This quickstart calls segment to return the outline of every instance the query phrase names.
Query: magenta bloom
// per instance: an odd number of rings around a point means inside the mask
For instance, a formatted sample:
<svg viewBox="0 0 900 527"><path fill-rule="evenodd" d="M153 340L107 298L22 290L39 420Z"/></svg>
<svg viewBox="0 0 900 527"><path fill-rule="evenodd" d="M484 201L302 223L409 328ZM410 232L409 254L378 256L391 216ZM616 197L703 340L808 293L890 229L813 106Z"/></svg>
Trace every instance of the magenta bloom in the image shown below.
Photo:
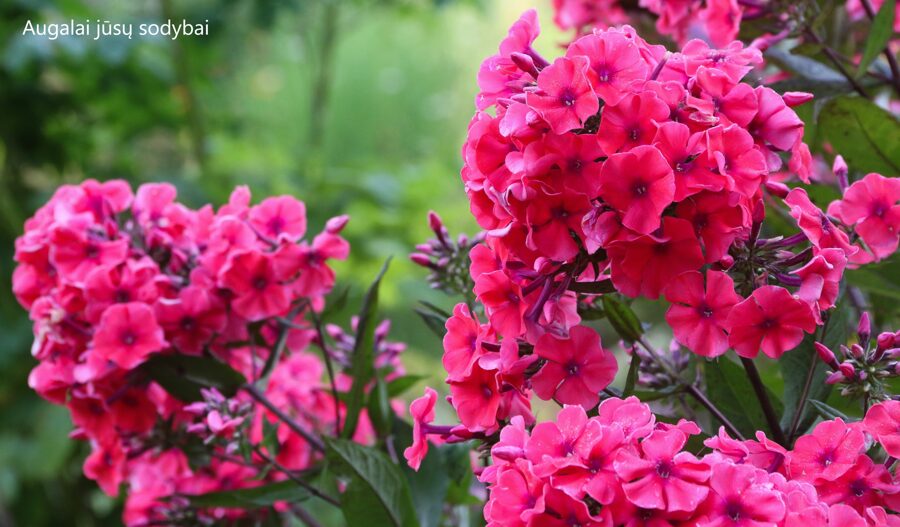
<svg viewBox="0 0 900 527"><path fill-rule="evenodd" d="M562 57L541 71L537 79L539 91L527 93L527 104L539 113L550 126L554 133L561 134L582 127L585 120L597 113L599 109L599 101L586 75L588 64L587 58L580 56L570 58Z"/></svg>
<svg viewBox="0 0 900 527"><path fill-rule="evenodd" d="M870 408L865 417L863 424L865 431L872 435L882 446L889 456L900 457L900 401L893 400L877 404Z"/></svg>
<svg viewBox="0 0 900 527"><path fill-rule="evenodd" d="M623 153L611 155L601 169L601 182L600 195L604 201L623 214L622 221L623 225L641 234L649 234L660 226L662 211L672 202L675 190L675 178L671 168L658 149L652 146L644 145Z"/></svg>
<svg viewBox="0 0 900 527"><path fill-rule="evenodd" d="M452 317L448 319L445 325L447 331L443 338L443 344L444 352L442 362L449 378L454 379L461 379L469 374L475 361L483 353L480 346L481 336L481 327L475 315L471 313L468 307L464 302L455 306Z"/></svg>
<svg viewBox="0 0 900 527"><path fill-rule="evenodd" d="M600 143L607 155L611 155L621 150L627 150L639 145L645 145L650 144L656 134L657 122L664 122L670 115L670 110L666 103L654 93L649 91L644 91L639 93L626 95L618 103L605 106L603 110L602 117L597 136Z"/></svg>
<svg viewBox="0 0 900 527"><path fill-rule="evenodd" d="M777 527L785 515L785 504L780 493L774 490L768 482L766 472L748 465L735 465L724 462L713 464L709 484L711 490L707 504L709 510L698 526L707 527Z"/></svg>
<svg viewBox="0 0 900 527"><path fill-rule="evenodd" d="M436 391L429 387L425 387L425 392L423 396L413 401L410 406L410 414L413 420L413 428L412 445L404 450L404 457L412 469L418 471L422 461L428 453L428 444L426 431L426 427L434 420L435 416L434 408L437 399L437 395Z"/></svg>
<svg viewBox="0 0 900 527"><path fill-rule="evenodd" d="M633 40L620 33L610 32L584 36L571 44L566 53L566 57L583 56L589 60L587 76L596 94L607 104L617 104L627 93L626 88L636 80L645 81L649 73L649 64L641 57L640 50Z"/></svg>
<svg viewBox="0 0 900 527"><path fill-rule="evenodd" d="M251 208L249 214L250 225L260 234L273 241L283 238L295 242L302 238L306 231L306 212L304 204L292 196L278 196L265 199L258 205Z"/></svg>
<svg viewBox="0 0 900 527"><path fill-rule="evenodd" d="M666 122L660 125L653 140L653 144L664 156L673 170L675 186L674 200L679 202L692 195L705 190L718 191L724 189L728 183L728 178L715 172L715 162L710 160L706 152L707 143L705 134L698 132L692 134L690 129L687 125L677 122Z"/></svg>
<svg viewBox="0 0 900 527"><path fill-rule="evenodd" d="M812 311L809 305L792 295L786 289L776 286L764 286L755 290L752 295L732 308L726 323L730 328L729 343L741 357L755 358L761 349L769 357L778 358L785 352L797 346L803 338L803 332L812 333L816 326Z"/></svg>
<svg viewBox="0 0 900 527"><path fill-rule="evenodd" d="M692 454L682 451L687 439L684 433L676 429L656 431L640 443L638 453L627 449L621 450L615 462L615 471L624 482L623 487L626 496L631 503L638 507L648 509L660 509L668 511L693 511L705 499L709 491L706 482L710 475L710 467L705 463L700 461Z"/></svg>
<svg viewBox="0 0 900 527"><path fill-rule="evenodd" d="M687 220L671 217L664 217L662 229L652 235L643 236L635 240L616 242L610 245L607 250L611 261L611 278L618 291L633 298L641 295L651 299L658 298L663 288L679 275L685 272L696 270L703 266L704 260L700 244L691 225Z"/></svg>
<svg viewBox="0 0 900 527"><path fill-rule="evenodd" d="M548 361L532 379L532 385L536 394L544 400L554 399L562 404L580 405L585 409L593 408L599 400L599 392L608 386L614 378L618 368L615 356L601 347L600 336L593 330L584 326L576 326L570 329L569 339L560 339L548 333L540 337L535 346L535 354Z"/></svg>
<svg viewBox="0 0 900 527"><path fill-rule="evenodd" d="M250 321L256 321L285 313L290 306L290 290L279 282L281 277L277 273L273 257L266 253L252 250L238 253L232 256L221 272L220 285L230 290L235 297L231 304L232 309L240 316Z"/></svg>
<svg viewBox="0 0 900 527"><path fill-rule="evenodd" d="M870 173L860 180L855 182L846 190L843 199L834 202L828 207L829 213L837 217L847 225L855 225L856 231L862 238L878 260L888 257L897 250L900 235L900 178L888 178L875 173Z"/></svg>
<svg viewBox="0 0 900 527"><path fill-rule="evenodd" d="M784 202L789 206L791 216L796 219L799 227L814 246L820 249L835 248L842 249L849 258L859 250L850 244L848 236L845 232L837 228L818 206L812 203L805 189L795 188L784 198Z"/></svg>
<svg viewBox="0 0 900 527"><path fill-rule="evenodd" d="M479 301L483 303L492 327L503 337L514 338L524 333L524 315L529 307L522 296L521 288L516 284L502 271L493 271L495 272L484 273L475 278L474 292Z"/></svg>
<svg viewBox="0 0 900 527"><path fill-rule="evenodd" d="M792 478L805 480L814 483L825 481L834 481L851 469L857 461L859 455L865 451L865 438L863 433L854 426L846 424L841 418L819 423L811 434L800 437L796 442L794 449L789 455L789 470Z"/></svg>
<svg viewBox="0 0 900 527"><path fill-rule="evenodd" d="M476 431L495 430L497 423L497 413L501 403L500 383L497 369L486 369L481 365L480 361L476 361L469 376L460 380L448 380L451 395L450 402L456 410L462 424L470 431Z"/></svg>
<svg viewBox="0 0 900 527"><path fill-rule="evenodd" d="M143 303L134 302L112 306L105 311L92 342L94 355L113 362L123 369L131 369L144 362L151 353L164 349L168 344L165 339L162 328L158 324L151 308Z"/></svg>
<svg viewBox="0 0 900 527"><path fill-rule="evenodd" d="M160 299L155 306L155 313L160 323L170 336L173 345L178 351L188 354L201 354L205 345L218 333L224 330L226 323L226 315L224 309L208 291L198 286L188 286L180 291L176 299Z"/></svg>
<svg viewBox="0 0 900 527"><path fill-rule="evenodd" d="M694 271L685 273L676 278L665 290L666 300L672 303L666 313L666 320L672 328L677 341L699 355L707 357L715 357L723 354L728 350L727 319L732 307L743 299L734 290L733 280L726 274L720 271L708 270L706 274L707 285L704 289L703 276L700 272Z"/></svg>

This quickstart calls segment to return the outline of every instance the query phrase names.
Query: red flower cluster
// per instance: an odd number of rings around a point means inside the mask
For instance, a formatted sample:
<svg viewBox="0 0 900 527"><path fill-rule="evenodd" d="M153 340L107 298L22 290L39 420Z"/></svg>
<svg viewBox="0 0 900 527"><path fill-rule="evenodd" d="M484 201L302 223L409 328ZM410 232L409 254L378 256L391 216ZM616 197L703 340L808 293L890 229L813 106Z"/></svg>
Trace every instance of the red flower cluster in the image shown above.
<svg viewBox="0 0 900 527"><path fill-rule="evenodd" d="M276 365L265 393L278 408L316 431L334 425L337 404L322 384L322 364L316 356L303 352L314 336L312 329L301 329L305 312L321 309L335 279L327 260L346 257L350 246L338 235L348 218L335 218L310 242L303 241L307 226L304 204L289 196L269 198L252 206L247 188L236 188L228 204L215 211L209 206L194 211L176 201L176 189L168 184L146 184L133 193L127 182L117 181L101 183L91 180L77 186L64 186L26 223L24 235L17 239L13 288L21 304L30 310L35 336L33 354L39 362L29 378L29 385L46 399L69 408L75 427L73 437L90 441L92 451L83 471L113 496L124 483L129 488L124 521L132 526L156 519L174 502L161 503L160 497L255 485L256 471L218 456L202 468L190 468L187 456L177 448L182 432L229 438L243 423L247 401L223 401L220 394L208 392L205 404L187 406L150 379L142 365L155 356L178 355L211 356L226 362L250 380L257 379L284 325L277 319L288 317L295 323L287 334L287 352ZM283 425L278 426L279 462L292 470L307 467L314 453L305 440ZM275 424L275 415L258 407L247 432L257 442L263 434L263 419Z"/></svg>
<svg viewBox="0 0 900 527"><path fill-rule="evenodd" d="M808 172L808 150L802 142L803 123L789 106L810 99L805 93L783 97L769 88L748 86L740 80L761 58L758 50L734 43L719 51L693 40L678 54L647 44L629 26L590 33L569 45L564 56L551 64L531 48L538 31L535 12L529 11L513 25L498 54L484 61L479 76L478 112L470 124L462 173L474 216L487 233L486 242L471 249L473 288L488 317L487 327L458 310L448 328L449 347L445 345L455 408L472 405L480 414L476 420L464 410L462 422L471 431L490 431L492 417L504 420L528 408L520 372L541 369L532 379L538 396L590 408L615 372L615 365L598 351L599 345L557 344L593 331L580 328L575 291L587 292L608 279L616 290L630 297L665 298L672 304L666 317L679 342L702 356L716 357L730 348L751 359L761 351L774 358L794 347L822 321L820 312L833 307L843 269L859 249L801 190L792 190L767 178L790 158L790 167L804 177ZM887 225L896 197L872 206L856 183L844 199L848 223L857 222L887 252ZM789 238L760 239L764 190L785 198L803 233ZM510 362L510 370L484 368L483 350L496 352L533 345L534 353ZM470 394L482 394L485 401L475 401Z"/></svg>
<svg viewBox="0 0 900 527"><path fill-rule="evenodd" d="M582 407L565 406L554 422L541 422L529 433L520 417L501 430L499 441L491 449L493 463L480 474L491 493L484 512L489 527L601 526L794 527L808 526L881 527L900 525L900 516L894 515L900 505L900 486L888 468L865 454L873 441L879 441L888 454L895 450L900 414L900 402L881 403L871 409L863 422L846 423L840 419L819 423L810 435L801 437L791 452L768 440L761 431L754 440L737 441L723 431L703 442L711 452L699 458L686 450L688 439L700 430L693 422L683 420L675 425L657 422L649 407L632 397L625 399L607 399L599 406L596 417L589 418Z"/></svg>

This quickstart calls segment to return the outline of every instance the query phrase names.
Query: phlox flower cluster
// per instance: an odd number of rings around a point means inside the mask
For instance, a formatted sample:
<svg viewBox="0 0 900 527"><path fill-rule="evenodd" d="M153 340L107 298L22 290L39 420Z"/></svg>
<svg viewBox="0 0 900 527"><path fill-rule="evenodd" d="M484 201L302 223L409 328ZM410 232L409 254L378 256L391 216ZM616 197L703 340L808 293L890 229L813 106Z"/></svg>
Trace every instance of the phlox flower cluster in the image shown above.
<svg viewBox="0 0 900 527"><path fill-rule="evenodd" d="M712 527L799 527L803 526L870 527L900 526L900 516L894 515L900 505L900 483L892 471L893 457L885 465L868 454L896 456L900 402L892 401L874 406L863 421L848 424L840 419L819 423L810 434L799 438L793 450L786 450L759 432L754 440L735 440L721 430L718 435L705 440L702 457L689 452L688 442L700 429L690 420L671 424L656 421L649 407L632 398L604 400L592 418L580 406L565 406L554 421L542 422L529 431L519 416L501 430L499 440L491 449L492 464L480 473L491 494L484 513L489 527L561 526L656 527L681 526Z"/></svg>
<svg viewBox="0 0 900 527"><path fill-rule="evenodd" d="M247 187L236 188L227 204L216 210L209 206L194 210L176 201L176 189L170 184L144 184L134 192L124 181L89 182L64 186L25 224L25 233L16 241L14 291L21 304L30 311L35 337L32 353L39 362L29 377L29 385L47 400L68 407L75 427L72 437L90 442L92 452L84 463L84 473L111 496L126 487L125 523L132 526L157 521L179 522L178 500L162 501L163 497L258 485L258 471L233 458L236 440L258 444L266 430L275 427L277 451L268 453L291 471L307 467L316 454L305 440L243 394L229 400L213 389L204 391L204 401L187 405L154 382L145 366L154 360L178 355L210 357L227 363L251 382L258 379L280 336L285 337L285 351L275 364L264 393L276 408L313 430L332 430L342 410L323 381L322 361L306 349L317 333L303 319L310 310L321 310L335 279L328 260L346 258L350 245L339 235L348 218L336 217L308 242L305 204L289 196L272 197L252 206ZM216 456L199 464L180 448L197 442L221 447ZM386 365L397 363L395 352Z"/></svg>
<svg viewBox="0 0 900 527"><path fill-rule="evenodd" d="M453 403L467 432L492 433L502 421L521 414L528 423L531 389L541 398L591 408L615 374L616 364L593 330L580 326L578 295L616 291L630 297L664 298L671 304L666 317L678 342L701 356L717 357L731 347L748 359L762 352L776 359L822 322L821 312L833 307L844 268L885 256L889 238L864 251L805 194L768 178L770 173L786 168L805 180L809 174L809 150L801 141L804 126L790 106L810 100L808 93L779 94L764 86L752 87L740 80L761 59L759 51L735 42L718 51L695 39L677 54L646 43L629 26L593 32L576 40L551 64L531 47L539 31L535 13L529 10L512 26L498 53L485 61L479 75L478 112L469 125L462 173L473 214L488 236L470 252L474 292L488 319L483 323L462 304L447 324L444 360ZM784 199L800 230L794 237L761 239L765 192ZM870 208L849 206L845 225L870 221ZM857 182L833 208L840 209L856 195ZM886 212L897 203L892 194ZM894 182L873 174L878 182Z"/></svg>

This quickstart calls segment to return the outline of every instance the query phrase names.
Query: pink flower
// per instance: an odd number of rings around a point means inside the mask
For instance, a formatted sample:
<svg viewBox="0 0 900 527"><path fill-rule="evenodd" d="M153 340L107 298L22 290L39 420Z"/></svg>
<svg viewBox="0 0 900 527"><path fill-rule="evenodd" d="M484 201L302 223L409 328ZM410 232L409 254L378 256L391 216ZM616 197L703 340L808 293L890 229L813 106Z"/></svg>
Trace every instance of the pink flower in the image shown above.
<svg viewBox="0 0 900 527"><path fill-rule="evenodd" d="M694 195L678 204L676 211L676 216L690 221L695 231L702 241L705 254L705 262L710 263L718 262L727 255L730 247L747 221L743 208L737 202L738 194L734 192L727 192L713 193L705 191Z"/></svg>
<svg viewBox="0 0 900 527"><path fill-rule="evenodd" d="M86 315L88 319L94 322L99 321L104 310L112 304L132 302L153 303L158 294L156 281L159 271L155 263L148 259L139 261L129 260L118 266L97 266L86 277L84 294L87 304Z"/></svg>
<svg viewBox="0 0 900 527"><path fill-rule="evenodd" d="M576 446L585 430L588 420L587 414L582 406L567 406L558 413L556 421L538 423L534 428L525 450L526 457L532 462L536 474L543 477L554 473L560 468L579 463L575 455Z"/></svg>
<svg viewBox="0 0 900 527"><path fill-rule="evenodd" d="M686 220L664 216L662 230L630 241L617 241L607 248L611 263L611 278L613 283L621 293L631 297L643 296L652 299L658 298L663 288L676 277L685 272L699 269L705 262L699 242L690 223Z"/></svg>
<svg viewBox="0 0 900 527"><path fill-rule="evenodd" d="M845 191L843 199L833 202L827 210L847 225L855 225L856 231L871 250L877 260L888 257L897 250L900 237L900 178L888 178L872 172L854 183Z"/></svg>
<svg viewBox="0 0 900 527"><path fill-rule="evenodd" d="M454 307L453 316L447 320L445 326L447 330L443 338L443 344L444 352L442 362L450 379L461 379L469 374L475 361L484 353L481 347L482 330L476 315L472 314L465 303L460 303Z"/></svg>
<svg viewBox="0 0 900 527"><path fill-rule="evenodd" d="M457 380L448 380L450 391L450 402L456 410L462 424L470 431L491 431L497 428L497 415L501 402L500 384L497 369L485 369L480 361L476 361L470 374L463 379Z"/></svg>
<svg viewBox="0 0 900 527"><path fill-rule="evenodd" d="M514 338L525 332L523 316L529 307L522 296L521 288L516 284L501 270L479 275L475 280L474 292L479 301L483 303L492 327L501 335L508 338Z"/></svg>
<svg viewBox="0 0 900 527"><path fill-rule="evenodd" d="M607 104L615 105L627 94L626 89L632 82L646 80L649 73L649 67L646 61L642 58L638 47L633 40L628 38L623 33L605 32L585 36L572 43L566 51L566 57L585 56L589 62L587 76L596 94Z"/></svg>
<svg viewBox="0 0 900 527"><path fill-rule="evenodd" d="M435 415L434 409L437 398L437 394L431 387L426 387L425 394L421 397L413 401L410 406L410 414L413 419L413 430L412 445L404 450L404 457L409 465L412 469L418 471L422 461L428 453L428 444L426 432L426 426L433 422Z"/></svg>
<svg viewBox="0 0 900 527"><path fill-rule="evenodd" d="M719 191L725 188L729 180L724 176L715 172L715 162L710 160L706 152L706 136L702 133L692 133L689 127L679 122L665 122L660 125L653 140L653 144L664 156L673 170L675 186L674 201L680 201L703 190Z"/></svg>
<svg viewBox="0 0 900 527"><path fill-rule="evenodd" d="M649 407L633 395L624 399L614 398L605 399L598 408L598 418L603 425L621 427L627 441L631 442L648 436L654 429L656 423L654 414L650 411Z"/></svg>
<svg viewBox="0 0 900 527"><path fill-rule="evenodd" d="M790 213L797 221L798 225L813 245L819 249L836 248L841 249L849 257L856 253L858 249L850 245L848 235L833 224L828 218L823 211L813 204L805 190L801 188L795 188L784 198L784 202L790 207Z"/></svg>
<svg viewBox="0 0 900 527"><path fill-rule="evenodd" d="M803 133L803 123L792 109L786 105L781 95L768 87L760 86L755 89L757 95L758 113L749 126L754 136L778 150L785 151L790 150L794 144L801 141Z"/></svg>
<svg viewBox="0 0 900 527"><path fill-rule="evenodd" d="M692 511L705 499L709 491L706 483L711 472L708 465L700 461L692 454L682 451L686 441L686 435L678 429L671 429L666 431L658 430L641 442L637 453L626 449L620 451L615 462L615 471L624 482L623 487L626 496L631 503L638 507L650 509L660 509L668 511Z"/></svg>
<svg viewBox="0 0 900 527"><path fill-rule="evenodd" d="M752 295L732 308L726 323L730 328L729 343L741 357L755 358L761 349L770 358L778 358L785 352L797 346L803 338L803 332L812 333L816 326L812 311L808 304L790 294L786 289L776 286L764 286L755 290Z"/></svg>
<svg viewBox="0 0 900 527"><path fill-rule="evenodd" d="M834 481L851 469L857 461L859 455L865 451L865 438L863 433L855 427L847 424L842 419L838 418L832 421L825 421L818 424L811 434L800 437L796 442L794 448L789 457L789 469L791 477L815 483L825 481Z"/></svg>
<svg viewBox="0 0 900 527"><path fill-rule="evenodd" d="M116 239L110 240L98 237L87 230L88 225L78 225L73 220L71 224L57 227L51 232L49 260L60 275L65 279L75 282L84 280L89 272L98 266L105 265L114 266L120 264L126 259L128 252L128 241L124 239Z"/></svg>
<svg viewBox="0 0 900 527"><path fill-rule="evenodd" d="M891 472L882 463L876 463L866 455L862 454L857 458L856 462L849 470L834 481L823 482L817 485L818 494L825 503L832 504L839 503L852 506L858 511L862 512L870 507L882 505L884 501L884 495L890 495L900 493L900 486L894 484Z"/></svg>
<svg viewBox="0 0 900 527"><path fill-rule="evenodd" d="M126 453L117 440L105 445L93 445L92 451L85 461L83 467L84 474L89 478L96 481L102 490L109 496L117 496L121 484L125 478Z"/></svg>
<svg viewBox="0 0 900 527"><path fill-rule="evenodd" d="M666 321L672 327L676 340L697 354L706 357L715 357L723 354L728 350L727 319L732 307L743 299L735 293L732 279L723 272L708 270L706 274L707 286L704 290L703 277L698 271L687 272L677 277L665 290L666 300L672 303L666 313Z"/></svg>
<svg viewBox="0 0 900 527"><path fill-rule="evenodd" d="M727 127L717 126L707 131L708 144L707 148L710 160L716 163L720 173L729 177L733 182L733 188L748 197L754 196L760 186L767 171L766 159L762 152L756 148L751 135L743 128L737 125L732 125Z"/></svg>
<svg viewBox="0 0 900 527"><path fill-rule="evenodd" d="M594 408L599 400L599 392L608 386L615 376L617 369L617 363L613 354L602 348L599 335L593 330L584 326L575 326L570 330L569 339L559 339L548 333L539 338L535 346L535 354L548 361L532 379L532 384L536 394L543 399L554 399L562 404L577 404L586 409Z"/></svg>
<svg viewBox="0 0 900 527"><path fill-rule="evenodd" d="M767 481L766 472L747 465L735 465L725 462L720 462L712 466L709 484L711 490L706 507L708 511L698 526L707 527L777 527L785 515L785 505L779 492L775 491Z"/></svg>
<svg viewBox="0 0 900 527"><path fill-rule="evenodd" d="M104 312L92 343L93 355L111 361L123 369L132 369L144 362L151 353L160 351L168 345L164 337L162 328L158 324L151 308L145 304L133 302L113 305Z"/></svg>
<svg viewBox="0 0 900 527"><path fill-rule="evenodd" d="M669 165L658 149L652 146L639 146L629 151L611 155L601 169L600 179L601 183L600 194L604 201L623 214L622 221L623 225L641 234L649 234L660 226L662 211L672 202L675 190L674 175Z"/></svg>
<svg viewBox="0 0 900 527"><path fill-rule="evenodd" d="M834 306L838 296L840 283L847 261L845 254L842 250L834 248L820 250L819 255L814 256L807 264L792 272L801 278L802 282L797 293L798 297L812 306L817 324L822 324L821 312Z"/></svg>
<svg viewBox="0 0 900 527"><path fill-rule="evenodd" d="M597 137L606 154L611 155L619 151L628 150L636 146L649 144L655 136L658 122L662 122L668 118L670 114L669 108L655 93L647 91L636 94L628 94L615 104L611 104L604 107Z"/></svg>
<svg viewBox="0 0 900 527"><path fill-rule="evenodd" d="M900 401L893 400L880 403L872 406L866 414L863 424L865 431L872 435L883 447L887 454L896 458L900 458Z"/></svg>
<svg viewBox="0 0 900 527"><path fill-rule="evenodd" d="M709 40L714 45L720 47L726 46L736 39L739 31L742 14L741 8L736 0L706 0L706 6L700 13L700 17L704 21Z"/></svg>
<svg viewBox="0 0 900 527"><path fill-rule="evenodd" d="M226 323L225 311L204 288L196 286L188 286L180 291L176 299L161 299L156 303L155 310L157 318L170 337L171 343L178 351L188 354L201 354L205 346L217 334L224 330Z"/></svg>
<svg viewBox="0 0 900 527"><path fill-rule="evenodd" d="M539 91L527 93L527 104L538 112L550 126L554 133L561 134L582 127L585 120L597 113L599 109L599 101L586 75L588 60L580 55L570 58L562 57L540 72L537 79Z"/></svg>
<svg viewBox="0 0 900 527"><path fill-rule="evenodd" d="M571 236L570 231L581 237L581 219L590 209L590 203L586 195L567 192L557 194L544 195L532 202L531 206L527 210L527 221L529 232L527 240L530 247L551 259L559 261L566 261L577 255L579 248Z"/></svg>
<svg viewBox="0 0 900 527"><path fill-rule="evenodd" d="M490 498L484 509L485 518L499 525L525 526L533 516L544 512L544 493L545 485L544 481L533 474L530 465L523 460L502 468L490 494Z"/></svg>
<svg viewBox="0 0 900 527"><path fill-rule="evenodd" d="M250 321L256 321L285 313L290 306L289 290L280 282L282 278L276 271L275 263L271 255L257 251L245 251L233 255L222 270L220 276L220 285L230 290L235 297L231 304L232 309L240 316Z"/></svg>
<svg viewBox="0 0 900 527"><path fill-rule="evenodd" d="M604 426L596 420L591 420L586 424L585 429L573 447L579 463L572 463L556 471L552 478L552 482L555 487L573 496L588 495L602 504L607 505L613 502L618 494L619 481L614 469L614 462L618 451L627 445L622 427L616 425Z"/></svg>
<svg viewBox="0 0 900 527"><path fill-rule="evenodd" d="M302 238L306 231L306 213L304 204L291 196L279 196L267 198L249 210L249 223L259 234L273 241L285 239L295 242Z"/></svg>
<svg viewBox="0 0 900 527"><path fill-rule="evenodd" d="M567 494L549 486L544 488L544 511L532 517L529 525L533 526L550 527L591 526L599 524L598 520L592 516L587 506L583 501L573 498Z"/></svg>

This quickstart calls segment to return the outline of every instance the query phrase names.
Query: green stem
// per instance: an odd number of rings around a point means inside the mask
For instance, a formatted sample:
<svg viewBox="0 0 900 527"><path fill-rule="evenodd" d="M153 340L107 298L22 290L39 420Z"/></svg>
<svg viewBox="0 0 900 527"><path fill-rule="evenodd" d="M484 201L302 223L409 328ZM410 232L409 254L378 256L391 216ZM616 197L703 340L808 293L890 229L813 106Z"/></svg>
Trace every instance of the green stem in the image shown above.
<svg viewBox="0 0 900 527"><path fill-rule="evenodd" d="M262 392L255 386L250 384L247 384L241 387L250 397L260 403L293 431L305 439L310 446L321 453L325 453L325 445L321 439L311 432L307 430L268 400Z"/></svg>
<svg viewBox="0 0 900 527"><path fill-rule="evenodd" d="M812 384L812 381L820 361L816 352L812 353L812 362L810 365L799 402L792 418L787 438L789 442L793 442L798 430L808 399ZM826 317L814 341L823 338L827 330L830 317Z"/></svg>
<svg viewBox="0 0 900 527"><path fill-rule="evenodd" d="M769 398L764 384L757 369L753 360L741 356L741 360L748 378L752 386L768 425L773 435L773 439L784 447L787 443L784 433L780 426L779 419Z"/></svg>

